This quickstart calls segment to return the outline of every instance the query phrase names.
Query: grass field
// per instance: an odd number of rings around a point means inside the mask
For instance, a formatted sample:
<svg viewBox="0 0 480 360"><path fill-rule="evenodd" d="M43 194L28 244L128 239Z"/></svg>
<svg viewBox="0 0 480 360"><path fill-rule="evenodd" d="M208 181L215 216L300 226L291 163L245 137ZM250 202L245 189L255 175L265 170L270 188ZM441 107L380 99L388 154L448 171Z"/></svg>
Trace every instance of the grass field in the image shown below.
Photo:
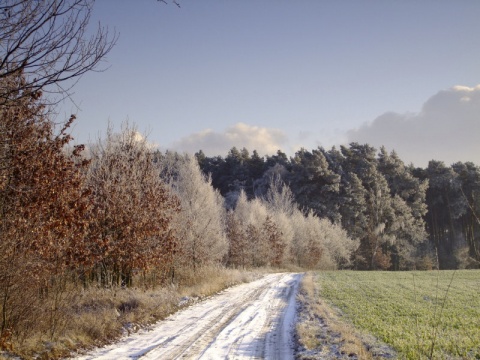
<svg viewBox="0 0 480 360"><path fill-rule="evenodd" d="M321 297L328 303L342 312L343 318L352 323L359 331L371 334L394 348L402 359L480 359L480 270L460 270L458 271L404 272L360 272L352 271L320 272L316 274L316 286Z"/></svg>

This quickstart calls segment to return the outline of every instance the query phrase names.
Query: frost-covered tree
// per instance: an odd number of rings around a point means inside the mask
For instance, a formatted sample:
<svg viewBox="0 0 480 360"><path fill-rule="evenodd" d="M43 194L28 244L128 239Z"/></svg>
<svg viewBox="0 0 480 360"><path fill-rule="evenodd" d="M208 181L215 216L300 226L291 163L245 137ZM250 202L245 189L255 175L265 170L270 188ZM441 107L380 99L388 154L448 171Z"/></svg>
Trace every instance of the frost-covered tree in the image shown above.
<svg viewBox="0 0 480 360"><path fill-rule="evenodd" d="M270 259L269 246L264 231L264 225L268 216L268 210L265 204L259 199L253 199L249 201L244 191L241 191L234 211L235 217L242 226L246 235L246 247L245 252L249 260L247 265L256 267L268 265Z"/></svg>
<svg viewBox="0 0 480 360"><path fill-rule="evenodd" d="M342 153L346 159L346 168L352 180L348 179L355 185L354 193L362 196L351 196L352 201L356 199L361 200L361 205L351 202L349 205L354 208L348 212L355 217L359 211L364 213L359 216L363 219L362 228L358 229L355 220L344 220L344 223L354 224L357 234L359 230L361 243L357 255L357 266L363 268L372 269L379 268L386 269L391 266L390 252L388 248L393 240L392 227L394 212L391 205L391 196L387 181L383 175L378 171L374 148L367 145L360 145L356 143L352 143L349 148L342 147ZM360 184L356 183L353 173L358 177L364 190L363 193L360 189Z"/></svg>
<svg viewBox="0 0 480 360"><path fill-rule="evenodd" d="M283 182L280 176L276 174L270 178L269 188L265 197L265 200L269 208L273 212L279 212L289 216L296 210L296 206L293 194L289 187Z"/></svg>
<svg viewBox="0 0 480 360"><path fill-rule="evenodd" d="M174 225L178 239L178 253L176 257L177 262L195 269L210 264L220 264L226 255L228 248L225 232L225 213L223 199L218 191L213 189L210 178L203 175L195 157L187 155L180 156L174 153L167 153L161 163L162 173L170 175L165 179L174 193L180 201L181 210L175 218ZM170 170L165 171L169 166Z"/></svg>
<svg viewBox="0 0 480 360"><path fill-rule="evenodd" d="M170 193L162 180L154 163L151 147L145 138L138 133L135 127L124 124L121 133L114 133L112 128L109 128L105 139L99 139L97 143L91 146L90 152L92 161L88 173L88 187L92 194L94 209L91 224L90 247L92 255L97 259L96 270L102 282L106 284L119 284L131 285L133 272L138 269L145 270L154 267L169 269L175 249L175 239L172 227L172 218L179 208L177 198Z"/></svg>
<svg viewBox="0 0 480 360"><path fill-rule="evenodd" d="M367 192L358 176L354 173L348 173L348 181L344 187L343 196L343 202L344 206L341 207L342 224L352 237L358 239L362 238L368 225L367 221L368 217L367 210Z"/></svg>
<svg viewBox="0 0 480 360"><path fill-rule="evenodd" d="M296 211L291 217L294 234L291 247L292 259L297 266L304 268L310 268L312 269L316 267L320 261L324 250L318 240L316 229L313 219L315 218L311 212L306 216L299 211Z"/></svg>
<svg viewBox="0 0 480 360"><path fill-rule="evenodd" d="M270 258L270 252L268 240L263 230L263 228L268 216L268 210L264 203L259 199L253 199L248 202L248 206L243 209L242 217L247 225L247 230L249 246L252 261L252 265L256 267L268 265ZM249 213L245 214L245 209Z"/></svg>
<svg viewBox="0 0 480 360"><path fill-rule="evenodd" d="M244 191L241 191L234 211L229 212L227 220L227 233L229 241L229 250L228 263L232 266L238 267L271 265L277 267L285 264L288 248L288 243L285 238L285 234L291 232L289 220L287 216L281 211L272 211L271 205L257 198L249 201Z"/></svg>
<svg viewBox="0 0 480 360"><path fill-rule="evenodd" d="M296 265L305 268L315 269L316 268L326 269L345 268L350 266L352 257L359 244L358 241L352 240L342 228L338 224L333 224L327 219L321 219L310 211L306 216L299 211L295 211L291 219L294 232L294 236L291 247L292 255Z"/></svg>
<svg viewBox="0 0 480 360"><path fill-rule="evenodd" d="M428 187L428 180L421 180L413 176L411 168L405 166L404 163L393 150L389 155L384 147L381 147L378 159L378 169L383 174L389 185L390 191L392 196L398 195L404 200L411 209L413 216L418 219L422 218L426 214L427 206L425 202L426 196L426 191Z"/></svg>
<svg viewBox="0 0 480 360"><path fill-rule="evenodd" d="M237 217L233 210L229 210L227 214L226 225L226 234L228 241L229 246L228 251L226 262L228 266L236 268L246 268L249 263L250 259L248 256L248 247L246 231L243 227L243 225Z"/></svg>
<svg viewBox="0 0 480 360"><path fill-rule="evenodd" d="M282 181L281 176L277 173L273 173L270 178L268 190L264 199L269 212L269 215L278 228L281 235L282 246L284 249L282 262L286 264L291 261L291 249L294 232L291 222L292 221L292 217L297 210L297 204L295 203L294 196L289 187Z"/></svg>
<svg viewBox="0 0 480 360"><path fill-rule="evenodd" d="M268 246L268 261L271 266L277 267L281 266L284 262L284 256L286 245L283 238L283 235L279 227L272 219L269 215L268 215L263 224L262 230L262 234L265 238L266 243Z"/></svg>
<svg viewBox="0 0 480 360"><path fill-rule="evenodd" d="M324 256L326 260L325 263L332 262L336 268L344 269L351 267L354 253L358 248L360 244L359 240L352 239L344 229L338 224L333 224L327 219L319 219L320 225L322 230L321 233L322 241L326 250Z"/></svg>

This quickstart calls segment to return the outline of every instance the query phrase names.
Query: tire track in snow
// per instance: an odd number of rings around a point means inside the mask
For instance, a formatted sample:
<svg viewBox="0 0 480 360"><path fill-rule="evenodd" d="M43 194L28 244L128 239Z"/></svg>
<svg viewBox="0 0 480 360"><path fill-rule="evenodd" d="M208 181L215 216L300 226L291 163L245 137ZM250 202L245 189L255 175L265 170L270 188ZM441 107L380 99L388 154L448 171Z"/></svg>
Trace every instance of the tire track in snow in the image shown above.
<svg viewBox="0 0 480 360"><path fill-rule="evenodd" d="M295 298L301 274L270 274L256 281L232 287L213 297L183 310L158 323L151 331L140 332L107 347L99 349L88 355L78 358L78 360L101 359L107 360L120 359L272 359L293 360L292 332L295 314Z"/></svg>
<svg viewBox="0 0 480 360"><path fill-rule="evenodd" d="M252 293L248 292L236 300L233 304L227 303L226 307L223 302L221 306L217 306L212 312L213 316L206 314L198 319L201 324L196 326L192 335L182 340L180 344L176 345L172 348L171 344L157 347L144 355L140 359L161 359L166 358L170 359L185 358L191 358L203 351L204 347L208 347L212 340L235 316L239 306L248 301L248 297L255 297L258 289Z"/></svg>

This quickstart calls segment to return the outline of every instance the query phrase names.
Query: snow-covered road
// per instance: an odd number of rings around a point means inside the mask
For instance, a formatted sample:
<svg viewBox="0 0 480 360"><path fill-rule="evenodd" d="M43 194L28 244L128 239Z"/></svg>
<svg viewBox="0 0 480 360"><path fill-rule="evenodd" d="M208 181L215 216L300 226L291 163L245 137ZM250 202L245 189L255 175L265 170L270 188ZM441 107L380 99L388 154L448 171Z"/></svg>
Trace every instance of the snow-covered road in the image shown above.
<svg viewBox="0 0 480 360"><path fill-rule="evenodd" d="M232 287L213 297L185 309L160 322L149 331L142 331L107 347L99 349L76 359L238 359L293 359L293 333L295 318L295 297L302 274L270 274L253 282Z"/></svg>

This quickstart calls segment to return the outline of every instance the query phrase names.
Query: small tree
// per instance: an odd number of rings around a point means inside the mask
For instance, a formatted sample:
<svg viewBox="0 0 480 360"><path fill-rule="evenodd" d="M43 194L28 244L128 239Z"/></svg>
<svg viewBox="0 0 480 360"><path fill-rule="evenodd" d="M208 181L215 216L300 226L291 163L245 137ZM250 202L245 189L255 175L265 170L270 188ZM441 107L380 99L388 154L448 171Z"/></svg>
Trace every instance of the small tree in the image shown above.
<svg viewBox="0 0 480 360"><path fill-rule="evenodd" d="M121 134L116 134L109 128L106 139L91 147L92 162L88 174L88 186L92 193L94 205L94 216L91 227L91 253L97 259L96 268L100 276L100 280L106 285L117 284L131 285L132 277L135 270L146 270L154 266L169 268L165 264L172 261L175 248L175 239L171 224L174 214L180 210L178 200L168 191L166 186L160 178L156 166L153 161L153 153L145 139L134 128L125 123Z"/></svg>
<svg viewBox="0 0 480 360"><path fill-rule="evenodd" d="M178 246L177 261L196 270L199 267L210 264L221 264L228 250L224 224L225 212L221 195L212 187L210 178L203 175L195 157L187 156L181 156L175 153L167 153L160 162L161 172L172 191L179 199L181 206L181 210L174 219L174 225L177 230Z"/></svg>
<svg viewBox="0 0 480 360"><path fill-rule="evenodd" d="M296 220L294 224L295 228L295 232L294 247L296 251L296 256L297 264L303 268L312 269L317 268L321 260L325 250L324 246L321 241L321 230L319 226L319 219L310 211L305 217L301 212L297 212L295 216Z"/></svg>
<svg viewBox="0 0 480 360"><path fill-rule="evenodd" d="M245 230L233 211L231 210L227 213L226 226L226 235L228 240L229 248L227 258L227 265L232 267L239 268L246 268L249 263L249 259L247 255L247 239Z"/></svg>
<svg viewBox="0 0 480 360"><path fill-rule="evenodd" d="M283 240L282 235L278 227L269 215L263 224L263 234L269 247L269 262L271 266L279 267L283 264L284 253L286 246Z"/></svg>

